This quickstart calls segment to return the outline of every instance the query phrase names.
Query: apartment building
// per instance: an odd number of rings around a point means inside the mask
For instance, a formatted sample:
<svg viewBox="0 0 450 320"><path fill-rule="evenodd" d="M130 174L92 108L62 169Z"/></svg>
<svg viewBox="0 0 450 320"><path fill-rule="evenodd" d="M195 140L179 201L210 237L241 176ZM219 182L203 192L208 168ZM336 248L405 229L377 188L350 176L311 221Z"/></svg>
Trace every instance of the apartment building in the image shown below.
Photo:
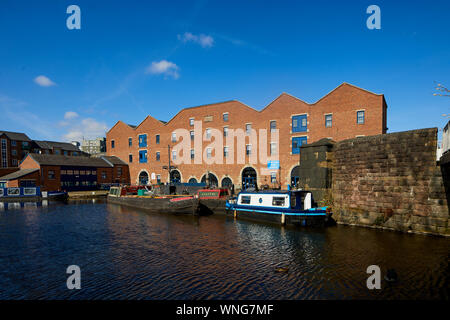
<svg viewBox="0 0 450 320"><path fill-rule="evenodd" d="M252 186L268 185L285 187L294 184L299 180L296 174L301 154L301 146L325 138L338 141L361 136L382 134L387 132L387 105L383 94L376 94L347 83L343 83L316 102L310 104L284 92L260 111L234 100L181 109L169 122L162 122L148 115L137 127L118 121L107 133L107 155L117 156L129 165L132 184L150 184L173 181L188 182L209 182L221 186L233 185L237 188ZM219 148L213 143L221 139L223 143ZM188 149L178 147L183 143L189 143ZM218 131L222 137L216 136Z"/></svg>

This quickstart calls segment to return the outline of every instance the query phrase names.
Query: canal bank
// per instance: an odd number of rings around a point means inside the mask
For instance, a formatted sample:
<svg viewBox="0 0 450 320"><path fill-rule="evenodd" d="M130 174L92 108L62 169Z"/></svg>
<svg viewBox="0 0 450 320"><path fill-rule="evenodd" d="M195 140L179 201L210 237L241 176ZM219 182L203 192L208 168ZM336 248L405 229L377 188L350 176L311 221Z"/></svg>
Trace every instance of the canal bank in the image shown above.
<svg viewBox="0 0 450 320"><path fill-rule="evenodd" d="M135 209L91 200L45 207L25 208L0 213L0 264L4 266L0 272L0 299L265 299L371 299L449 299L448 253L449 240L445 238L429 237L345 226L317 229L278 227L215 215L204 217L151 214ZM394 268L399 276L398 282L392 284L382 280L381 290L368 290L366 286L368 275L366 271L369 265L379 265L383 276L388 269ZM74 263L81 268L82 290L67 290L65 284L67 279L66 268ZM287 273L274 272L278 267L288 267Z"/></svg>
<svg viewBox="0 0 450 320"><path fill-rule="evenodd" d="M337 142L325 139L309 145L302 146L299 170L299 186L314 193L314 198L324 205L331 205L333 209L333 217L339 224L343 224L393 230L409 233L419 233L446 236L450 236L449 218L450 191L449 187L450 165L437 161L437 128L432 128L356 138Z"/></svg>

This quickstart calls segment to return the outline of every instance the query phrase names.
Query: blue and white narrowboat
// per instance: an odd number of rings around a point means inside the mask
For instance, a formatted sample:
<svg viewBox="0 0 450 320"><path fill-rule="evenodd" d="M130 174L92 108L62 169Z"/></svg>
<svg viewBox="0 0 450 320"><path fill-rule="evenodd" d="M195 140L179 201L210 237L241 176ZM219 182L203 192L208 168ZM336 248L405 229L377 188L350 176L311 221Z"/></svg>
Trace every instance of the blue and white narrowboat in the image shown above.
<svg viewBox="0 0 450 320"><path fill-rule="evenodd" d="M331 218L331 207L314 207L315 203L311 192L302 190L272 190L268 191L259 191L249 192L245 191L241 192L234 198L227 200L226 205L227 213L233 214L236 217L240 217L255 220L278 223L284 225L295 225L302 226L323 225Z"/></svg>

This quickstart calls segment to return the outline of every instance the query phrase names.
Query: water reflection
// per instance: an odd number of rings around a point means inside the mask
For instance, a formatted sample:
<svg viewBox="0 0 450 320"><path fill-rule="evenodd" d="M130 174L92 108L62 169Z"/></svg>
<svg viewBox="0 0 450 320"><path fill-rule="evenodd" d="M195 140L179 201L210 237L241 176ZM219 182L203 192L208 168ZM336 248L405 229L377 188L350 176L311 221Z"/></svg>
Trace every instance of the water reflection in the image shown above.
<svg viewBox="0 0 450 320"><path fill-rule="evenodd" d="M147 213L118 205L107 204L98 201L72 201L68 204L24 206L17 210L9 210L0 215L0 242L7 245L0 246L0 299L21 298L96 299L367 299L448 298L448 271L449 239L403 234L367 229L340 226L324 229L292 229L244 221L222 216L197 217ZM381 291L369 291L366 287L366 267L372 264L378 264L384 273L388 268L395 268L400 277L398 283L390 285L383 281ZM65 289L65 268L71 264L80 265L83 274L82 289L75 292ZM280 265L290 269L286 274L273 272Z"/></svg>

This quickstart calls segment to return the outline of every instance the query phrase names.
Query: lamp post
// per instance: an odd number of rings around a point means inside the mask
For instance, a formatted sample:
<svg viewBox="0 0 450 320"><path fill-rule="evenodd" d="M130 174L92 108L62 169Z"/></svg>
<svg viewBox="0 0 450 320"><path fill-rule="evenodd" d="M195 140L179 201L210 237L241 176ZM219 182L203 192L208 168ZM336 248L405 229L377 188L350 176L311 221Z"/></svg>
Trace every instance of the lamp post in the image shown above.
<svg viewBox="0 0 450 320"><path fill-rule="evenodd" d="M167 166L163 166L162 168L166 170L168 170L169 177L169 181L170 185L172 183L171 178L171 172L173 169L177 169L177 167L176 166L172 166L171 163L170 149L170 145L168 145L168 161L169 165Z"/></svg>

